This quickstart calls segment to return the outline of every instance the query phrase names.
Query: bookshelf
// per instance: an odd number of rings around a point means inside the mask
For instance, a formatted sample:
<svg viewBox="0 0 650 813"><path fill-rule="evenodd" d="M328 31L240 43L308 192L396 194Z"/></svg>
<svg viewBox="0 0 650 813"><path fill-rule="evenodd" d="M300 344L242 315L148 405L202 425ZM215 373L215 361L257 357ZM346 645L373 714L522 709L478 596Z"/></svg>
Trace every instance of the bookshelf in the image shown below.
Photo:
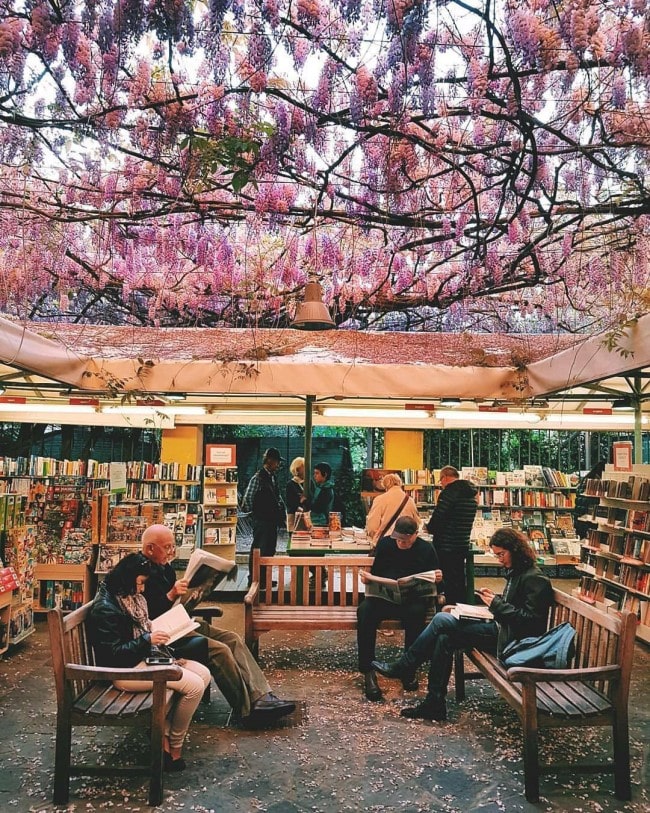
<svg viewBox="0 0 650 813"><path fill-rule="evenodd" d="M34 589L35 539L33 527L22 524L15 524L10 528L3 530L4 546L3 561L12 571L15 577L13 582L5 582L5 587L12 587L0 594L0 653L4 652L11 646L19 643L34 632L34 616L33 595Z"/></svg>
<svg viewBox="0 0 650 813"><path fill-rule="evenodd" d="M202 518L203 532L202 547L208 551L227 559L235 560L236 550L236 532L238 513L238 471L234 465L206 465L204 470Z"/></svg>
<svg viewBox="0 0 650 813"><path fill-rule="evenodd" d="M528 535L531 543L546 564L573 564L579 561L579 547L573 524L573 511L575 507L577 478L547 467L537 466L526 466L522 469L509 472L501 472L479 467L465 467L460 470L461 478L470 480L477 488L479 506L470 538L472 545L481 551L475 562L489 565L495 560L488 552L488 540L497 528L507 525L520 529ZM402 472L405 490L410 493L424 517L428 518L430 511L434 509L440 494L439 470L406 470ZM561 551L556 557L555 546Z"/></svg>
<svg viewBox="0 0 650 813"><path fill-rule="evenodd" d="M576 593L583 600L612 613L625 609L634 612L638 619L637 638L650 644L650 465L635 465L631 472L614 471L611 466L607 466L601 480L587 480L584 493L598 498L590 513L582 518L591 526L582 545L580 570L582 574Z"/></svg>

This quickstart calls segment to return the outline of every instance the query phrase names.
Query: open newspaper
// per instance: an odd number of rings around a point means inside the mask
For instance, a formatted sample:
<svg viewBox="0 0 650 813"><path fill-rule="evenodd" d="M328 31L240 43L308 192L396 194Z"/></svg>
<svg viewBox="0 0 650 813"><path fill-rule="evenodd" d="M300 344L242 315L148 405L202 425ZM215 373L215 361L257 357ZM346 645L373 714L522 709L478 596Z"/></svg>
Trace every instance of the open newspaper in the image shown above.
<svg viewBox="0 0 650 813"><path fill-rule="evenodd" d="M161 630L169 634L169 638L165 643L170 644L182 637L187 635L197 628L199 624L191 619L185 607L181 604L176 604L169 610L154 619L151 620L152 631L156 631Z"/></svg>
<svg viewBox="0 0 650 813"><path fill-rule="evenodd" d="M365 586L365 597L371 597L380 598L395 604L405 604L413 600L437 596L436 570L431 570L395 579L377 576L367 571L362 571L368 580Z"/></svg>
<svg viewBox="0 0 650 813"><path fill-rule="evenodd" d="M493 615L490 609L485 605L473 605L458 603L451 607L449 611L455 618L459 619L477 621L483 620L486 621L493 619Z"/></svg>
<svg viewBox="0 0 650 813"><path fill-rule="evenodd" d="M206 600L224 578L231 580L236 577L236 563L201 549L195 549L190 556L183 578L188 581L188 591L180 597L177 603L183 605L187 612L191 613L201 601Z"/></svg>

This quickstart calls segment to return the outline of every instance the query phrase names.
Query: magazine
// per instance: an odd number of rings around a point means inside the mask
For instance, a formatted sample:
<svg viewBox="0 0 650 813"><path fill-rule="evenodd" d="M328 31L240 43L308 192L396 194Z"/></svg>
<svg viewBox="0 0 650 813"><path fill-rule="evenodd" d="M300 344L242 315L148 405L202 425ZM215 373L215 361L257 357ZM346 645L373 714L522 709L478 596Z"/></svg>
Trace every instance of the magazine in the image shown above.
<svg viewBox="0 0 650 813"><path fill-rule="evenodd" d="M365 585L365 597L371 597L380 598L395 604L404 604L416 599L427 597L433 597L437 595L436 576L436 570L430 570L397 579L393 579L377 576L367 571L361 571L369 581Z"/></svg>
<svg viewBox="0 0 650 813"><path fill-rule="evenodd" d="M189 634L199 626L198 622L192 620L184 606L181 604L176 604L172 608L151 621L152 632L161 630L169 634L169 639L164 643L169 644Z"/></svg>
<svg viewBox="0 0 650 813"><path fill-rule="evenodd" d="M455 618L459 619L476 621L481 620L488 621L493 619L493 615L489 608L485 605L471 605L459 603L451 607L449 611Z"/></svg>
<svg viewBox="0 0 650 813"><path fill-rule="evenodd" d="M178 599L177 604L182 604L188 613L192 612L200 602L206 600L224 578L235 579L237 567L235 562L197 548L191 553L183 578L188 581L188 591Z"/></svg>

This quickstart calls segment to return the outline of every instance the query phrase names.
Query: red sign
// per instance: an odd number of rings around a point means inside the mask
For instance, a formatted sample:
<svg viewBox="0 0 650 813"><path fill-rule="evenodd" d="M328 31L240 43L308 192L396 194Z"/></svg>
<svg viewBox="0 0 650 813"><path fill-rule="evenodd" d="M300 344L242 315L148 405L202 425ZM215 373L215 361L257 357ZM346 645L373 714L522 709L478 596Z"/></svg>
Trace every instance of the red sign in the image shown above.
<svg viewBox="0 0 650 813"><path fill-rule="evenodd" d="M0 396L0 403L19 404L25 404L27 399L22 396Z"/></svg>
<svg viewBox="0 0 650 813"><path fill-rule="evenodd" d="M205 466L219 466L232 467L236 465L236 445L232 444L207 444L205 452Z"/></svg>
<svg viewBox="0 0 650 813"><path fill-rule="evenodd" d="M411 403L407 403L403 405L405 410L415 410L434 411L439 407L435 404L423 404Z"/></svg>
<svg viewBox="0 0 650 813"><path fill-rule="evenodd" d="M99 399L95 398L87 397L69 397L69 405L80 405L99 406Z"/></svg>
<svg viewBox="0 0 650 813"><path fill-rule="evenodd" d="M508 407L504 406L479 405L478 406L478 411L481 412L504 413L508 412Z"/></svg>
<svg viewBox="0 0 650 813"><path fill-rule="evenodd" d="M583 414L588 415L609 415L613 414L611 407L585 407L582 411Z"/></svg>

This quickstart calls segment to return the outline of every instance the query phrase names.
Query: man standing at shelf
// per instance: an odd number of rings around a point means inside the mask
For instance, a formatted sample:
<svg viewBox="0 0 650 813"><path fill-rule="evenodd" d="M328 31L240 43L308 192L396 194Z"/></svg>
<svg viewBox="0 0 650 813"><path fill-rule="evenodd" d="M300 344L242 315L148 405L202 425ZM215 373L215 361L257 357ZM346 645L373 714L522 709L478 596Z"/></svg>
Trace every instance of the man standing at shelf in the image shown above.
<svg viewBox="0 0 650 813"><path fill-rule="evenodd" d="M435 508L426 526L427 530L432 534L432 543L437 553L440 566L444 574L447 604L454 604L467 601L467 591L465 569L465 563L470 544L470 534L478 506L477 497L478 491L469 481L461 479L458 471L455 467L448 465L440 470L440 484L442 488Z"/></svg>
<svg viewBox="0 0 650 813"><path fill-rule="evenodd" d="M243 499L243 506L244 510L251 513L253 526L253 539L249 556L249 587L252 576L253 550L259 547L261 556L275 556L277 544L278 525L285 523L285 510L281 499L276 475L283 460L277 448L270 447L264 453L262 466L253 476L250 480Z"/></svg>
<svg viewBox="0 0 650 813"><path fill-rule="evenodd" d="M171 646L177 657L198 660L208 666L215 682L232 708L237 719L248 727L263 725L295 711L295 703L277 698L271 691L269 684L250 651L240 637L232 631L221 629L203 621L197 632L180 639ZM173 532L166 526L158 524L147 527L142 536L142 552L151 564L151 572L146 582L144 593L150 618L154 619L171 608L179 597L188 591L187 579L179 579L171 563L175 555L176 549Z"/></svg>

